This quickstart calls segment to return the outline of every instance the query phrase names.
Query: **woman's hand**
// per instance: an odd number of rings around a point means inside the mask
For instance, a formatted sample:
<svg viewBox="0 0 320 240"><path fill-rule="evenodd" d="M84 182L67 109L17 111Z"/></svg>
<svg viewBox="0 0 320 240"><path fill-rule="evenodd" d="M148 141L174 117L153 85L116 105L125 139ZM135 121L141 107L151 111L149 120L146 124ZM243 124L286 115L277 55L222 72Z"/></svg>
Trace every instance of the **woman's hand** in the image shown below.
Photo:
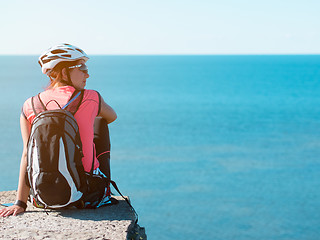
<svg viewBox="0 0 320 240"><path fill-rule="evenodd" d="M21 207L17 205L14 205L10 206L0 210L0 217L6 217L11 215L16 216L16 215L25 211L24 208Z"/></svg>

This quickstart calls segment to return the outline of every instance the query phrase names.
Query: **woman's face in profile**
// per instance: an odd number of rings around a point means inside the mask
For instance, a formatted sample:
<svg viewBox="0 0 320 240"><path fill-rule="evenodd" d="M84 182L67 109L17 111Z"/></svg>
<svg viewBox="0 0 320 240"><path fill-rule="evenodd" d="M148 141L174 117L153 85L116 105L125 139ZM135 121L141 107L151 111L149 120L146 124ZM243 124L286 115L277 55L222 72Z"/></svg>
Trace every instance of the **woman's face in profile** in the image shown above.
<svg viewBox="0 0 320 240"><path fill-rule="evenodd" d="M82 68L76 67L71 69L70 70L70 76L72 83L74 87L81 90L85 88L86 84L86 81L88 77L89 79L89 75L87 71L85 71L79 70ZM78 65L85 64L84 60L80 60L77 64Z"/></svg>

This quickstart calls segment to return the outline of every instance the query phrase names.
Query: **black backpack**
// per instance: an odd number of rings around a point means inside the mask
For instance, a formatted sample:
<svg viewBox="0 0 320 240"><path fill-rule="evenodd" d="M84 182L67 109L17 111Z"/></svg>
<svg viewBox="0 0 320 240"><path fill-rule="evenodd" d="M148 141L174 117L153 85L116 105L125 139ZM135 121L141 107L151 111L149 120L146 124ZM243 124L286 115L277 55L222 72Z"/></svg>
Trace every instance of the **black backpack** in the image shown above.
<svg viewBox="0 0 320 240"><path fill-rule="evenodd" d="M31 126L31 131L27 147L27 170L28 182L31 188L31 197L35 206L49 208L60 208L72 205L78 203L88 188L84 169L81 161L82 155L82 146L77 122L74 115L82 102L84 91L75 91L66 105L62 107L56 102L60 109L54 110L48 110L40 98L39 94L31 99L32 106L35 116L36 116Z"/></svg>
<svg viewBox="0 0 320 240"><path fill-rule="evenodd" d="M31 200L34 206L42 208L51 208L55 209L73 206L80 208L96 208L102 199L105 191L105 187L111 183L115 189L125 200L131 208L136 216L136 223L138 220L138 215L128 200L122 195L115 182L110 179L97 175L93 175L93 164L90 172L85 172L82 163L82 146L77 122L74 115L79 108L83 98L84 90L74 92L65 106L61 107L55 100L48 101L47 105L53 101L60 107L56 110L48 110L42 101L39 94L31 99L32 108L36 117L32 122L30 135L27 147L27 168L26 181L30 188L30 194ZM116 204L118 200L112 199L111 204Z"/></svg>

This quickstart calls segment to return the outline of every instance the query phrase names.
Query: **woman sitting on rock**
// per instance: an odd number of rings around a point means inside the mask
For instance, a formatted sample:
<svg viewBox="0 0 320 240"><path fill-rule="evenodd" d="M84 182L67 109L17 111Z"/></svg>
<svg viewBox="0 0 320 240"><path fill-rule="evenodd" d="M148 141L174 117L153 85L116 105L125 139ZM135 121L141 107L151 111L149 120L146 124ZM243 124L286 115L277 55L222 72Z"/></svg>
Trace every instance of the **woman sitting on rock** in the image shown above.
<svg viewBox="0 0 320 240"><path fill-rule="evenodd" d="M40 191L34 184L37 184L45 179L41 173L42 169L41 164L37 166L34 160L43 154L50 154L50 160L45 166L54 165L50 151L52 146L48 143L48 149L46 153L33 143L30 143L33 131L39 131L33 128L34 120L44 112L63 108L64 107L72 113L72 108L75 109L74 117L78 126L82 147L81 151L79 144L74 146L79 147L79 155L78 160L81 164L80 168L76 163L72 165L67 158L63 164L68 165L64 171L61 161L55 166L62 175L67 175L66 171L70 171L72 176L78 184L73 182L69 179L56 178L52 177L51 181L58 184L70 186L76 188L78 196L76 200L83 199L82 195L87 191L80 188L80 183L84 184L83 176L78 176L73 171L81 171L81 167L86 172L98 176L106 177L110 179L110 147L107 123L108 124L116 120L117 116L115 112L103 99L97 91L91 90L85 90L86 82L89 77L88 70L86 63L89 58L84 51L70 44L60 44L49 49L39 57L39 62L43 73L49 76L50 83L47 89L36 96L26 100L23 106L20 121L21 130L23 142L23 151L21 161L18 188L15 204L0 210L0 216L5 217L11 215L16 215L25 211L27 206L27 202L31 187L31 199L34 205L46 208L51 206L40 198L42 192L53 191L51 185ZM94 208L111 202L109 185L106 184L103 196L98 202L94 203ZM61 145L56 146L60 158L61 154L61 150L68 147L66 137L60 138ZM69 206L71 202L71 200L65 204L55 205L51 208ZM60 196L51 192L50 198L54 200L59 199ZM92 202L81 201L84 208L88 204L93 204ZM67 131L71 131L72 127L66 127ZM37 176L37 179L32 182L29 181ZM26 172L29 172L29 178L26 178ZM78 205L80 201L75 201ZM31 163L29 159L33 159ZM33 171L31 175L29 171Z"/></svg>

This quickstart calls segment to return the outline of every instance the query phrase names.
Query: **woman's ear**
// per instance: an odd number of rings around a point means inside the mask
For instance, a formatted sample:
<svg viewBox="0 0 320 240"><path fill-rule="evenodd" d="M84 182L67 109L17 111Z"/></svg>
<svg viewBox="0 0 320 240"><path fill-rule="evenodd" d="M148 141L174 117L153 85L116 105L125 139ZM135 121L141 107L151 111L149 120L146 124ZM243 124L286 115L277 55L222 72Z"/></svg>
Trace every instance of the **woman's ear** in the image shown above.
<svg viewBox="0 0 320 240"><path fill-rule="evenodd" d="M61 76L62 74L61 78L62 76L62 80L67 81L68 81L68 77L66 68L63 68L61 71Z"/></svg>

